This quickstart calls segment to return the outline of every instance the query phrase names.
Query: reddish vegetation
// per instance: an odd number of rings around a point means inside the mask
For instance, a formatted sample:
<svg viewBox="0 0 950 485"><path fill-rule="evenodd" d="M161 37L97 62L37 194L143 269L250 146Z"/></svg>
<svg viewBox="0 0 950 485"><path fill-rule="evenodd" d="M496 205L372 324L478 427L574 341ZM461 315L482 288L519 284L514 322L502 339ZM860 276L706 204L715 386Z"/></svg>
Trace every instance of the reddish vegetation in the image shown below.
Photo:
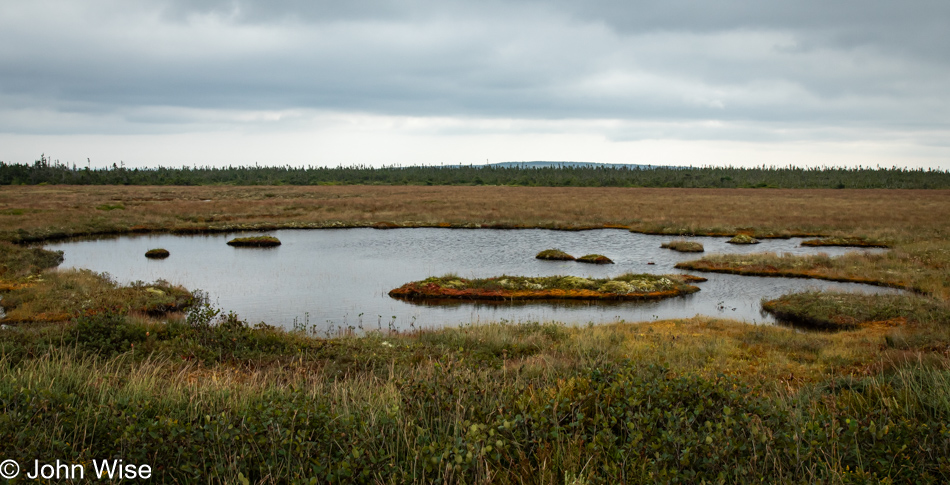
<svg viewBox="0 0 950 485"><path fill-rule="evenodd" d="M697 287L687 286L681 290L671 290L646 293L616 294L584 289L513 290L473 288L459 289L447 288L434 283L428 283L413 282L404 285L389 292L390 296L395 298L416 299L459 299L482 300L548 300L552 299L563 300L648 300L668 298L698 291Z"/></svg>
<svg viewBox="0 0 950 485"><path fill-rule="evenodd" d="M873 279L854 276L832 276L825 274L820 271L803 269L798 270L782 269L768 265L760 265L738 266L726 263L716 263L702 260L677 263L674 268L751 276L809 278L843 282L851 282L890 287L904 288L908 286L884 282Z"/></svg>

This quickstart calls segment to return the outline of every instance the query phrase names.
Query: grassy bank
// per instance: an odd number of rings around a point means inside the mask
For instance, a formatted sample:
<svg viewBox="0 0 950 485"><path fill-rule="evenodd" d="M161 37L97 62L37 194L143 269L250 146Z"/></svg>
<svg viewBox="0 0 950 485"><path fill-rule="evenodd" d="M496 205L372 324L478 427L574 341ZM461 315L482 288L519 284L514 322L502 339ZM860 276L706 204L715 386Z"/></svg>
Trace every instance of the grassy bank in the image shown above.
<svg viewBox="0 0 950 485"><path fill-rule="evenodd" d="M836 330L872 326L897 326L926 324L930 325L950 322L950 305L917 295L875 295L856 293L807 291L799 293L788 294L774 300L763 301L762 305L764 310L787 321L805 326Z"/></svg>

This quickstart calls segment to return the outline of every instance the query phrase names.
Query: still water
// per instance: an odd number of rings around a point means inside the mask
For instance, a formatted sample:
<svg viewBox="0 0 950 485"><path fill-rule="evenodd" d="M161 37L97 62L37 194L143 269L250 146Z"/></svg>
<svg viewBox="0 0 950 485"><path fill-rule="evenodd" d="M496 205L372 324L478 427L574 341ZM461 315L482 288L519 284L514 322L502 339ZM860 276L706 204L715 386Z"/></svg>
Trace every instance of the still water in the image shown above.
<svg viewBox="0 0 950 485"><path fill-rule="evenodd" d="M555 321L577 324L693 317L698 314L738 319L758 323L775 323L771 317L761 311L760 300L810 288L880 293L896 291L867 285L784 278L771 278L702 273L709 281L697 284L702 291L682 297L650 302L598 303L489 303L419 304L389 298L387 292L405 283L451 272L467 278L496 276L504 274L530 276L567 275L603 278L628 272L665 274L683 272L672 268L676 262L698 258L699 254L680 253L658 247L671 238L611 229L574 232L543 230L473 230L421 228L382 230L361 229L270 231L283 245L268 249L227 247L226 242L236 235L153 235L67 242L46 245L47 249L65 251L64 267L84 268L108 273L121 283L162 279L208 293L212 304L226 311L233 311L250 323L263 322L289 328L296 322L321 333L347 327L368 330L379 328L427 328L493 321ZM766 240L757 245L727 245L727 238L697 237L709 254L763 252L840 255L854 248L801 248L801 238ZM597 252L612 258L616 264L596 266L573 262L541 261L533 258L538 251L555 247L576 256ZM171 256L164 260L149 260L143 256L146 250L161 247L170 250Z"/></svg>

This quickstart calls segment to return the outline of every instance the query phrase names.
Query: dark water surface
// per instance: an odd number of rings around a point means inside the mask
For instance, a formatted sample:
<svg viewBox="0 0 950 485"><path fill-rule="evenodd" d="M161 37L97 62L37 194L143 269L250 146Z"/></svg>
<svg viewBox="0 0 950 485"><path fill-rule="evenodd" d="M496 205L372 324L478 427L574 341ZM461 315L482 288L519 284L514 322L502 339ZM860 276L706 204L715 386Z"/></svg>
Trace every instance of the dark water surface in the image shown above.
<svg viewBox="0 0 950 485"><path fill-rule="evenodd" d="M232 248L225 243L236 235L150 235L49 244L48 249L65 251L64 267L84 268L108 273L121 282L162 280L207 292L214 306L233 311L251 323L262 321L289 328L297 321L321 332L342 327L384 328L437 327L498 320L519 321L558 321L575 324L691 317L698 314L739 319L751 322L775 322L761 310L760 300L810 288L882 293L896 291L865 285L802 279L752 277L696 272L710 281L696 284L702 291L683 297L651 302L595 303L487 303L417 304L389 298L387 292L405 283L451 272L467 278L496 276L504 274L529 276L570 275L589 277L612 277L626 272L663 274L685 272L672 268L676 262L701 257L696 253L680 253L658 247L672 237L646 235L611 229L574 232L543 230L471 230L423 228L382 230L360 229L270 231L283 245L272 249ZM703 243L707 254L766 252L840 255L854 248L800 248L801 238L766 240L757 245L730 245L725 238L699 237L690 239ZM533 258L538 251L555 247L577 256L596 252L612 258L617 264L597 266L579 263L541 261ZM147 260L143 253L158 246L170 250L171 256L164 260Z"/></svg>

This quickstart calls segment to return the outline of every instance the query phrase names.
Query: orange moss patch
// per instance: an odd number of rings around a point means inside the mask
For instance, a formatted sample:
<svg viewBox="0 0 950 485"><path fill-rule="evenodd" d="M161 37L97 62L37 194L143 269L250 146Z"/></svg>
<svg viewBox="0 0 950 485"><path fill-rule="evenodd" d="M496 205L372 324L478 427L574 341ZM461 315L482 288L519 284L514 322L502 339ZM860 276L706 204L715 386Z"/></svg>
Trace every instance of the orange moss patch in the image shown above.
<svg viewBox="0 0 950 485"><path fill-rule="evenodd" d="M0 292L10 291L14 291L32 287L34 283L24 283L8 282L0 281Z"/></svg>

